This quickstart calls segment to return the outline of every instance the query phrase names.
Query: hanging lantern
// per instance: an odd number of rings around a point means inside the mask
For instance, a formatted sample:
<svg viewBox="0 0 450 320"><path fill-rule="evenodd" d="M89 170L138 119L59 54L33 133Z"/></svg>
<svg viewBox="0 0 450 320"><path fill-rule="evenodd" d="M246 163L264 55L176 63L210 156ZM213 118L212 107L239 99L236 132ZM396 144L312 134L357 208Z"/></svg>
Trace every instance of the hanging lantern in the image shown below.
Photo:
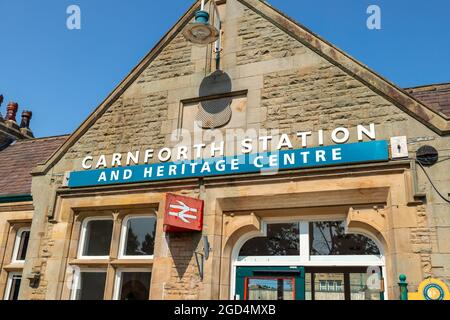
<svg viewBox="0 0 450 320"><path fill-rule="evenodd" d="M212 25L211 25L209 20L210 16L208 12L204 10L204 1L202 1L202 5L201 9L195 13L195 22L188 24L184 30L183 35L186 39L186 40L199 45L206 45L217 41L220 33L218 29Z"/></svg>

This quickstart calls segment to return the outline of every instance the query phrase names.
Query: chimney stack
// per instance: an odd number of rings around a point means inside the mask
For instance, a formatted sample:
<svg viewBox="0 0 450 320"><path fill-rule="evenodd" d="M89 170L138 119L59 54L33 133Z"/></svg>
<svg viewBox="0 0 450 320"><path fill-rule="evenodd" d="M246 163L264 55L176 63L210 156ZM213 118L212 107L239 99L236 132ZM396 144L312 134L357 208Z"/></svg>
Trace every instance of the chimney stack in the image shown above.
<svg viewBox="0 0 450 320"><path fill-rule="evenodd" d="M29 129L30 121L32 117L32 112L28 110L24 110L22 113L22 118L20 128L24 128Z"/></svg>
<svg viewBox="0 0 450 320"><path fill-rule="evenodd" d="M7 106L7 111L6 118L7 122L8 120L10 121L17 122L16 120L16 116L18 109L18 103L14 102L10 102Z"/></svg>
<svg viewBox="0 0 450 320"><path fill-rule="evenodd" d="M27 139L35 137L30 129L30 121L32 117L32 112L27 110L23 110L20 126L17 122L16 118L19 106L18 102L9 102L7 106L7 112L4 118L0 115L0 150L11 144L13 141L21 139ZM0 106L4 99L2 95L0 95Z"/></svg>
<svg viewBox="0 0 450 320"><path fill-rule="evenodd" d="M3 95L0 94L0 108L2 104L4 99ZM3 122L3 117L0 111L0 122Z"/></svg>
<svg viewBox="0 0 450 320"><path fill-rule="evenodd" d="M22 117L20 126L20 130L22 133L23 134L30 137L33 137L33 134L29 127L30 125L30 121L32 117L32 112L28 110L24 110L22 113Z"/></svg>

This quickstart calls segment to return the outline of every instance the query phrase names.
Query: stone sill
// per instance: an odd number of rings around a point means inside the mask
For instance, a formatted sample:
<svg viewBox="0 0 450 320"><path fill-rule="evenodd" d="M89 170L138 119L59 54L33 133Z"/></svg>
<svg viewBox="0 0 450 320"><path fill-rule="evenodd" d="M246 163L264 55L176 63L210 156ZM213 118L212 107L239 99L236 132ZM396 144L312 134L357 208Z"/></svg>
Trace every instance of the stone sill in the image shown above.
<svg viewBox="0 0 450 320"><path fill-rule="evenodd" d="M24 267L24 263L10 263L12 264L5 265L3 268L5 271L10 272L18 272L22 271Z"/></svg>
<svg viewBox="0 0 450 320"><path fill-rule="evenodd" d="M73 265L89 267L98 267L96 266L105 267L110 264L114 266L135 267L152 266L154 262L154 259L95 259L91 260L87 259L74 259L69 262L69 265Z"/></svg>

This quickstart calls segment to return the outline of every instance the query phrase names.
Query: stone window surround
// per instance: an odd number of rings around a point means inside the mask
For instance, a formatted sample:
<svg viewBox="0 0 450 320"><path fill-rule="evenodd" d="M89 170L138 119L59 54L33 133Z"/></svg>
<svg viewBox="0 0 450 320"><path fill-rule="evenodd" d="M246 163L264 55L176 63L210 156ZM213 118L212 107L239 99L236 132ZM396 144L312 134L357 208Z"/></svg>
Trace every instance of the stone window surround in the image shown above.
<svg viewBox="0 0 450 320"><path fill-rule="evenodd" d="M74 274L76 283L79 272L88 272L99 271L106 272L106 279L104 300L110 300L117 296L117 282L119 272L126 270L134 271L137 270L151 272L153 267L153 256L141 257L127 257L121 258L119 253L122 242L123 225L129 217L135 217L156 216L156 214L149 214L149 210L155 210L155 208L145 209L128 209L100 210L91 210L77 213L74 218L73 231L73 236L69 250L69 255L68 264L71 268L70 269L76 268L72 273L67 272L65 276L67 284ZM83 241L80 239L85 222L98 219L113 219L113 227L110 251L110 255L105 257L83 257L79 256ZM63 299L75 299L73 291L66 286L63 290Z"/></svg>
<svg viewBox="0 0 450 320"><path fill-rule="evenodd" d="M18 245L17 241L20 241L20 233L25 230L30 230L31 224L31 220L9 220L8 223L9 234L8 234L3 265L0 271L0 276L6 280L4 285L0 287L0 300L5 299L8 295L7 291L10 287L11 275L18 274L22 274L24 267L24 261L18 261L14 258L17 253Z"/></svg>

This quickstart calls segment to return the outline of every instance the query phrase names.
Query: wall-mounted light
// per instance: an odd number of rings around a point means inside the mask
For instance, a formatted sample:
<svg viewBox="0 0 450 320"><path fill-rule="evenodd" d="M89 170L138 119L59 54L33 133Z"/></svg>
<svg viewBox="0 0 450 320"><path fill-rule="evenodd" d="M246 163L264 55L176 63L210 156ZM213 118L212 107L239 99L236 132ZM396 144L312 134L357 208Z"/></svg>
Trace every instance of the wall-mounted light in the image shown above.
<svg viewBox="0 0 450 320"><path fill-rule="evenodd" d="M219 38L220 32L218 28L210 24L210 16L209 12L205 10L205 0L202 0L201 5L201 9L195 13L195 22L188 24L184 30L183 34L186 40L199 45L207 45L217 41ZM216 12L217 10L216 6L215 8ZM219 20L220 23L220 17Z"/></svg>
<svg viewBox="0 0 450 320"><path fill-rule="evenodd" d="M203 252L194 252L198 270L199 272L200 279L203 280L204 276L204 262L209 259L209 256L211 249L208 238L206 235L202 235L203 248Z"/></svg>
<svg viewBox="0 0 450 320"><path fill-rule="evenodd" d="M40 272L36 272L27 276L27 280L28 279L30 284L29 284L31 288L35 289L39 287L39 284L41 276Z"/></svg>

